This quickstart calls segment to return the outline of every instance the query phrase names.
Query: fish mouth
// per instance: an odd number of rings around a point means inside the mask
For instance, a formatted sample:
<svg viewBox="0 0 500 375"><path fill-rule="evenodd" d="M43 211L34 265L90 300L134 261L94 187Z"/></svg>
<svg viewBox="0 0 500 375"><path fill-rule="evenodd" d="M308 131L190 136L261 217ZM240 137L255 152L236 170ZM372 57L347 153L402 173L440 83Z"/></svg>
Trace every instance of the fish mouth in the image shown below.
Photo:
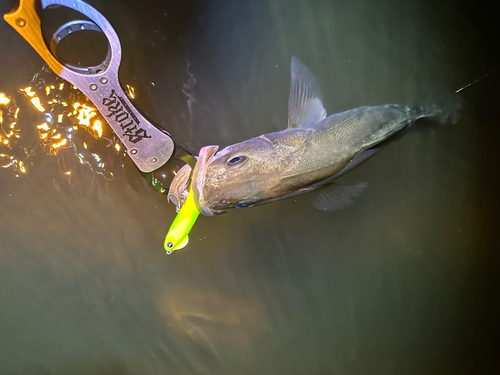
<svg viewBox="0 0 500 375"><path fill-rule="evenodd" d="M194 197L193 196L196 206L200 213L206 216L213 216L217 214L223 213L223 211L212 209L208 206L203 194L203 188L205 181L206 169L210 163L214 158L215 154L220 146L212 145L210 146L203 147L200 151L197 162L194 169L192 179L192 186Z"/></svg>

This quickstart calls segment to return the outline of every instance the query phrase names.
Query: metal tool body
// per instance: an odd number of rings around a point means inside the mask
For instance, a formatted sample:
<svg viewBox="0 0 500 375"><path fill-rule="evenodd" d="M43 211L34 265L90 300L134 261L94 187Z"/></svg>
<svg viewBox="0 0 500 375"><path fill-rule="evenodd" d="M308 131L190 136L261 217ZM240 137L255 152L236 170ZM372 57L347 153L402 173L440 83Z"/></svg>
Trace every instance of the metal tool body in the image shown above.
<svg viewBox="0 0 500 375"><path fill-rule="evenodd" d="M190 164L195 164L195 159L181 147L175 144L168 133L157 128L136 109L120 86L118 72L122 53L119 39L115 31L105 17L88 4L80 0L20 0L19 8L4 16L4 19L36 50L54 72L81 90L93 103L107 121L115 133L127 149L130 157L141 171L146 173L151 172L159 168L167 162L175 151L179 158ZM62 62L57 58L56 47L61 40L72 33L84 30L90 30L102 32L107 38L109 46L107 56L101 64L91 67L79 67ZM66 23L54 33L49 50L42 36L40 17L38 11L52 6L61 6L69 8L81 13L91 20L77 20Z"/></svg>

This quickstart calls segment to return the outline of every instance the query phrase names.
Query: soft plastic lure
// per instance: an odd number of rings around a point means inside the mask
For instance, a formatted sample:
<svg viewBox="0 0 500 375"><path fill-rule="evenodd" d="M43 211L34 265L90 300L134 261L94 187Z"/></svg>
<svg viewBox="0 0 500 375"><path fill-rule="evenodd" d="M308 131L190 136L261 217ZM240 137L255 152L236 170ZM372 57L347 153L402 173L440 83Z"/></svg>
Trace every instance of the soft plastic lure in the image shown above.
<svg viewBox="0 0 500 375"><path fill-rule="evenodd" d="M194 201L192 187L191 185L189 194L185 202L173 222L165 238L164 247L168 255L173 251L182 249L188 244L189 240L188 236L192 228L200 213L197 208Z"/></svg>

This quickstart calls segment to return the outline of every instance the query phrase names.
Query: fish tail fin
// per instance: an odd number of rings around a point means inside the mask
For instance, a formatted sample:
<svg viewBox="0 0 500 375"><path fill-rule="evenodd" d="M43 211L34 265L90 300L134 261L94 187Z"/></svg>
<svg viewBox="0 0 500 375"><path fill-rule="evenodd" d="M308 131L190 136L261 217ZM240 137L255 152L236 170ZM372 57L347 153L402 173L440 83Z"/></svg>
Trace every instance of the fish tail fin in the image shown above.
<svg viewBox="0 0 500 375"><path fill-rule="evenodd" d="M407 107L407 110L411 113L415 121L424 118L428 119L439 124L454 124L458 122L461 105L461 98L457 96L450 97L452 96L444 95L446 96L441 96L439 100L428 100L420 106L416 106L411 108Z"/></svg>

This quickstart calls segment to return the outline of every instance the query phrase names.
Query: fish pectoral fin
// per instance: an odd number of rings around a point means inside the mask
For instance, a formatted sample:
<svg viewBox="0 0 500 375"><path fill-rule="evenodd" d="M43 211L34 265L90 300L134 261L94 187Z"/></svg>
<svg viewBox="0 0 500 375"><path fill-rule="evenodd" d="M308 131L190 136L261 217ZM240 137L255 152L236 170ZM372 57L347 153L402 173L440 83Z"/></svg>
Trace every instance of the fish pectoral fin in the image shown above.
<svg viewBox="0 0 500 375"><path fill-rule="evenodd" d="M333 177L330 181L334 181L333 180L338 178L346 173L350 171L360 164L366 161L376 154L381 148L377 147L377 148L368 149L363 151L352 159L350 163L343 169L335 175ZM329 181L324 181L327 182Z"/></svg>
<svg viewBox="0 0 500 375"><path fill-rule="evenodd" d="M288 107L288 128L305 127L311 126L321 121L326 118L327 113L324 107L321 90L312 72L298 59L292 55L291 64L291 83Z"/></svg>
<svg viewBox="0 0 500 375"><path fill-rule="evenodd" d="M323 211L333 211L340 210L354 203L353 198L358 197L367 186L367 183L361 182L356 183L337 183L331 184L319 189L313 198L311 203L316 208Z"/></svg>

